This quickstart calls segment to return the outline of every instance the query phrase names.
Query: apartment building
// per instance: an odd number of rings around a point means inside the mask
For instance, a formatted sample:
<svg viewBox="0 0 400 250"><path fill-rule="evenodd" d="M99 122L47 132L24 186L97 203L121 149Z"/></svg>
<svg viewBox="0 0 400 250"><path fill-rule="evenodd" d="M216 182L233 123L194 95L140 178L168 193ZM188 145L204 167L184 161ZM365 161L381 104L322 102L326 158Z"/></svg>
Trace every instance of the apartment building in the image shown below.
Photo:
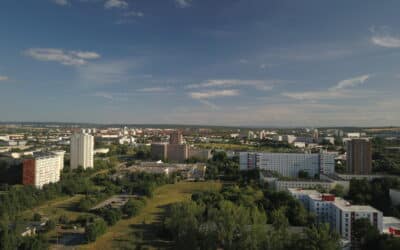
<svg viewBox="0 0 400 250"><path fill-rule="evenodd" d="M38 188L42 188L44 184L55 183L60 180L60 176L63 166L64 159L64 155L63 151L54 152L38 153L34 154L33 158L23 160L23 176L22 181L24 185L32 185Z"/></svg>
<svg viewBox="0 0 400 250"><path fill-rule="evenodd" d="M371 174L372 170L372 146L371 142L367 139L353 139L347 142L347 172L353 174Z"/></svg>
<svg viewBox="0 0 400 250"><path fill-rule="evenodd" d="M301 171L306 171L310 177L312 177L321 173L334 173L334 161L336 154L332 153L317 153L313 154L307 153L262 153L240 152L240 170L249 170L258 168L259 169L275 172L283 176L292 177L297 177L300 170Z"/></svg>
<svg viewBox="0 0 400 250"><path fill-rule="evenodd" d="M86 133L76 133L78 134L73 134L71 137L70 152L71 153L70 160L70 165L72 169L76 169L80 166L84 168L84 169L89 168L93 168L94 164L93 165L94 143L94 138L93 136Z"/></svg>
<svg viewBox="0 0 400 250"><path fill-rule="evenodd" d="M349 202L343 199L330 194L322 194L314 190L291 189L287 190L296 198L300 200L307 210L315 214L318 223L326 223L330 224L331 228L337 231L341 236L343 238L352 242L354 236L352 229L353 222L358 219L367 218L373 226L374 225L381 233L383 230L383 216L382 212L370 206L364 205L353 205Z"/></svg>

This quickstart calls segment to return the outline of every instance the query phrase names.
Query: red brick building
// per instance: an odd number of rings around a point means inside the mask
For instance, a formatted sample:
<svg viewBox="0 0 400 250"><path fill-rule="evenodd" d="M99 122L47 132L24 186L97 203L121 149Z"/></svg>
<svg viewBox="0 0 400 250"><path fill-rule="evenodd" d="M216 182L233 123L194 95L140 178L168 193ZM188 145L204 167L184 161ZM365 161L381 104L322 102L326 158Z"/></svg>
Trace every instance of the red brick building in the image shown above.
<svg viewBox="0 0 400 250"><path fill-rule="evenodd" d="M23 177L22 179L23 185L35 185L35 159L27 159L23 161Z"/></svg>

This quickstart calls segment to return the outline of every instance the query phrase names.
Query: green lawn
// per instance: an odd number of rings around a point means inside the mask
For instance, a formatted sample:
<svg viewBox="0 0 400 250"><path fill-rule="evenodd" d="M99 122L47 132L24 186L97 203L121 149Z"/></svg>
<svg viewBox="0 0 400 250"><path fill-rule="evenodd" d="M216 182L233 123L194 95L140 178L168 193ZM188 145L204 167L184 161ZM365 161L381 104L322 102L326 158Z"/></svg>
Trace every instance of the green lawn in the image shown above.
<svg viewBox="0 0 400 250"><path fill-rule="evenodd" d="M66 215L70 220L73 220L80 215L85 214L85 213L74 211L73 207L74 208L79 201L84 195L76 195L71 197L69 196L64 196L50 201L38 207L28 210L24 211L21 215L23 219L27 219L28 220L32 219L33 215L36 213L40 214L51 219L56 220L62 215Z"/></svg>
<svg viewBox="0 0 400 250"><path fill-rule="evenodd" d="M191 194L195 191L202 190L211 190L220 189L222 185L220 182L178 182L180 183L166 185L159 188L154 192L154 197L148 200L146 206L138 216L132 218L119 221L117 224L109 228L107 233L102 236L95 242L88 245L81 246L81 249L91 249L95 250L104 249L116 249L121 248L124 246L131 246L137 243L134 235L139 235L136 238L144 238L143 245L152 249L156 249L160 247L168 247L171 243L160 240L157 234L161 217L167 205L177 202L190 199Z"/></svg>

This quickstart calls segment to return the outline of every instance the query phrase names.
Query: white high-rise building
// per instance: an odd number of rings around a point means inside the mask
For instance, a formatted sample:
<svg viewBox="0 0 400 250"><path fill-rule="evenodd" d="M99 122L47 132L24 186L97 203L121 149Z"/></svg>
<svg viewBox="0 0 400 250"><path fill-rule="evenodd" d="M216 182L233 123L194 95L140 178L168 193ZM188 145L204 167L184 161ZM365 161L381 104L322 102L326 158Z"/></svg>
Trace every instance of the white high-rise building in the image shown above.
<svg viewBox="0 0 400 250"><path fill-rule="evenodd" d="M283 176L292 177L297 177L300 170L301 171L306 171L311 178L321 173L334 173L334 159L337 154L331 153L317 153L313 154L307 153L262 153L240 152L240 170L249 170L258 168L258 169L270 171L278 173Z"/></svg>
<svg viewBox="0 0 400 250"><path fill-rule="evenodd" d="M73 170L81 166L85 169L88 168L93 168L94 164L93 163L94 139L94 136L84 133L80 133L78 134L74 134L71 136L70 153L71 153L70 158L70 166Z"/></svg>
<svg viewBox="0 0 400 250"><path fill-rule="evenodd" d="M60 158L59 165L60 172L62 169L63 171L64 165L64 159L65 151L61 150L57 150L59 151L52 151L52 153Z"/></svg>
<svg viewBox="0 0 400 250"><path fill-rule="evenodd" d="M60 178L60 174L63 165L64 157L63 151L56 151L58 152L35 153L33 158L24 160L23 165L23 185L32 185L38 188L42 188L46 184L59 182Z"/></svg>

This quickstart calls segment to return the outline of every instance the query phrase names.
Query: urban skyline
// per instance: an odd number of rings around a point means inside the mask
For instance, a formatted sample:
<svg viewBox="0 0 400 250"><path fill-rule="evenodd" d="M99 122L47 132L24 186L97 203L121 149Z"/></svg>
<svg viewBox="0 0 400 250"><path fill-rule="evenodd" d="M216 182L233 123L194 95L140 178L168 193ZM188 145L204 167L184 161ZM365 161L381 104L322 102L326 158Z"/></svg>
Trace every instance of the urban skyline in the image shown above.
<svg viewBox="0 0 400 250"><path fill-rule="evenodd" d="M400 90L398 68L400 45L400 30L397 26L400 18L397 13L400 3L390 0L383 5L376 1L336 1L328 4L317 1L271 1L249 0L244 1L176 0L157 1L105 0L54 0L26 1L23 6L27 11L21 11L21 4L16 1L6 0L0 10L0 28L6 32L0 47L0 112L2 121L37 121L110 123L197 124L244 126L394 126L399 124L400 118L397 108L400 104L397 95Z"/></svg>

